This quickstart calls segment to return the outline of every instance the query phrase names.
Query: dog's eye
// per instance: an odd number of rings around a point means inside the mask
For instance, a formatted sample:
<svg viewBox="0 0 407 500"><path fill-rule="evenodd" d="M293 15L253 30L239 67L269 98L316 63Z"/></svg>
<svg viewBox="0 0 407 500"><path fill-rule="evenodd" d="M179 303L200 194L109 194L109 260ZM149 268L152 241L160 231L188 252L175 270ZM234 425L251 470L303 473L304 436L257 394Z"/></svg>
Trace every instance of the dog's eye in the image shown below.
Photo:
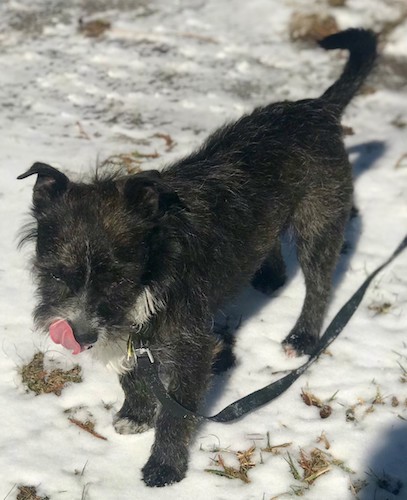
<svg viewBox="0 0 407 500"><path fill-rule="evenodd" d="M104 303L99 304L97 310L98 315L105 319L108 319L112 317L113 311L111 307L107 302L102 302Z"/></svg>
<svg viewBox="0 0 407 500"><path fill-rule="evenodd" d="M52 273L50 273L50 274L52 278L53 279L58 282L63 282L63 280L59 275Z"/></svg>
<svg viewBox="0 0 407 500"><path fill-rule="evenodd" d="M129 280L128 280L124 278L120 278L122 279L113 280L115 281L111 282L109 287L111 292L115 291L119 291L123 289L125 284L128 283Z"/></svg>

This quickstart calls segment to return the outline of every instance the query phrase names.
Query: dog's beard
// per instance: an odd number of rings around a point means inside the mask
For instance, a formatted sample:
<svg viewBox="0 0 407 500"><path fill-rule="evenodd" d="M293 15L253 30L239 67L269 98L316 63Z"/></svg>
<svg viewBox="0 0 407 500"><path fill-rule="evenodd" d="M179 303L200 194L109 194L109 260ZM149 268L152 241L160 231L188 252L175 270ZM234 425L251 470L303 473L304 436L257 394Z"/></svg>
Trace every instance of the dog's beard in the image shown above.
<svg viewBox="0 0 407 500"><path fill-rule="evenodd" d="M151 290L147 285L136 299L134 305L130 310L123 324L109 325L97 317L86 313L86 301L79 296L71 299L63 305L53 307L45 312L45 306L41 305L37 308L36 323L37 329L48 334L51 325L60 320L64 320L73 324L77 323L79 318L87 323L88 329L96 333L97 339L90 350L92 357L105 365L110 369L119 374L123 374L133 369L135 364L134 358L128 358L127 347L128 339L133 329L137 330L142 327L159 311L165 307L165 301Z"/></svg>
<svg viewBox="0 0 407 500"><path fill-rule="evenodd" d="M122 374L132 369L136 362L134 358L128 358L127 349L128 338L131 332L129 327L128 334L118 338L108 334L107 328L102 330L98 342L93 350L93 355L111 369L119 374ZM150 287L146 286L138 297L134 306L128 316L131 324L131 328L136 330L142 327L159 311L165 307L165 301L152 291Z"/></svg>
<svg viewBox="0 0 407 500"><path fill-rule="evenodd" d="M108 333L107 328L101 328L98 333L99 333L98 340L90 351L91 356L105 365L110 369L120 375L130 371L134 367L135 361L133 358L128 358L127 349L127 345L129 333L118 336L114 336Z"/></svg>

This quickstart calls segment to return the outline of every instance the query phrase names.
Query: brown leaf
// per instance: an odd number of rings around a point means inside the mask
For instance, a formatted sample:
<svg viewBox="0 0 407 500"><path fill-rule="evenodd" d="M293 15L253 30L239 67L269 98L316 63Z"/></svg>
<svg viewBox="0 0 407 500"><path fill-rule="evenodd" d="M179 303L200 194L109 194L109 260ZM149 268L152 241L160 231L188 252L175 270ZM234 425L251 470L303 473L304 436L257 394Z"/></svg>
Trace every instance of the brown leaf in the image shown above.
<svg viewBox="0 0 407 500"><path fill-rule="evenodd" d="M111 22L100 19L97 19L86 22L81 19L79 21L79 29L78 29L80 33L87 37L95 38L101 36L106 31L111 28Z"/></svg>

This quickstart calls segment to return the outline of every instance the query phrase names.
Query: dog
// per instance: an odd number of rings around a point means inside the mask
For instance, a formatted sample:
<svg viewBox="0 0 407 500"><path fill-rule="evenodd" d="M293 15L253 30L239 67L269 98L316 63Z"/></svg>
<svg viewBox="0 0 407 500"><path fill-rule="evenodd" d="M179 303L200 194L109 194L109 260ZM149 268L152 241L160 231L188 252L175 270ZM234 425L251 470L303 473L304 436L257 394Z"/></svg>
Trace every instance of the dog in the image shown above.
<svg viewBox="0 0 407 500"><path fill-rule="evenodd" d="M284 283L286 271L281 251L280 236L287 230L294 232L298 259L305 278L306 294L301 314L283 343L288 355L310 354L316 347L330 292L332 275L343 243L345 226L351 212L353 191L350 166L343 142L340 116L373 67L376 55L376 37L371 31L351 29L324 38L319 44L325 49L348 49L350 54L341 76L321 97L293 102L285 101L266 105L215 131L197 151L159 171L152 170L130 175L95 173L88 182L74 182L56 168L37 162L18 179L38 175L33 191L33 226L22 241L35 240L36 248L33 270L37 285L39 301L34 313L35 325L76 354L87 349L98 359L116 366L125 395L125 402L113 421L119 433L138 433L155 426L155 439L150 456L142 471L144 483L149 486L164 486L184 479L188 464L188 448L196 423L191 419L180 419L158 404L142 372L126 357L129 334L142 331L153 357L165 376L169 394L188 409L196 411L210 379L213 361L219 348L213 329L213 317L221 305L249 283L262 292L270 294Z"/></svg>

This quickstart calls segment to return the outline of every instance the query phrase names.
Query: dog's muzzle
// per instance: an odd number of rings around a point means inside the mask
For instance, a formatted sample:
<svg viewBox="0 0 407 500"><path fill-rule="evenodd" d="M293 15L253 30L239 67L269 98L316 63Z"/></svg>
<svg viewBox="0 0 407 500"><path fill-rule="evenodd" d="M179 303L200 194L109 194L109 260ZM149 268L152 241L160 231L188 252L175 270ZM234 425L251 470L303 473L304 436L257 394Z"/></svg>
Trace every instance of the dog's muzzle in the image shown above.
<svg viewBox="0 0 407 500"><path fill-rule="evenodd" d="M90 343L83 344L79 343L75 336L72 328L70 324L65 319L60 319L51 324L49 328L50 337L55 344L60 344L67 349L72 351L72 354L76 355L84 351L93 347L94 342Z"/></svg>

